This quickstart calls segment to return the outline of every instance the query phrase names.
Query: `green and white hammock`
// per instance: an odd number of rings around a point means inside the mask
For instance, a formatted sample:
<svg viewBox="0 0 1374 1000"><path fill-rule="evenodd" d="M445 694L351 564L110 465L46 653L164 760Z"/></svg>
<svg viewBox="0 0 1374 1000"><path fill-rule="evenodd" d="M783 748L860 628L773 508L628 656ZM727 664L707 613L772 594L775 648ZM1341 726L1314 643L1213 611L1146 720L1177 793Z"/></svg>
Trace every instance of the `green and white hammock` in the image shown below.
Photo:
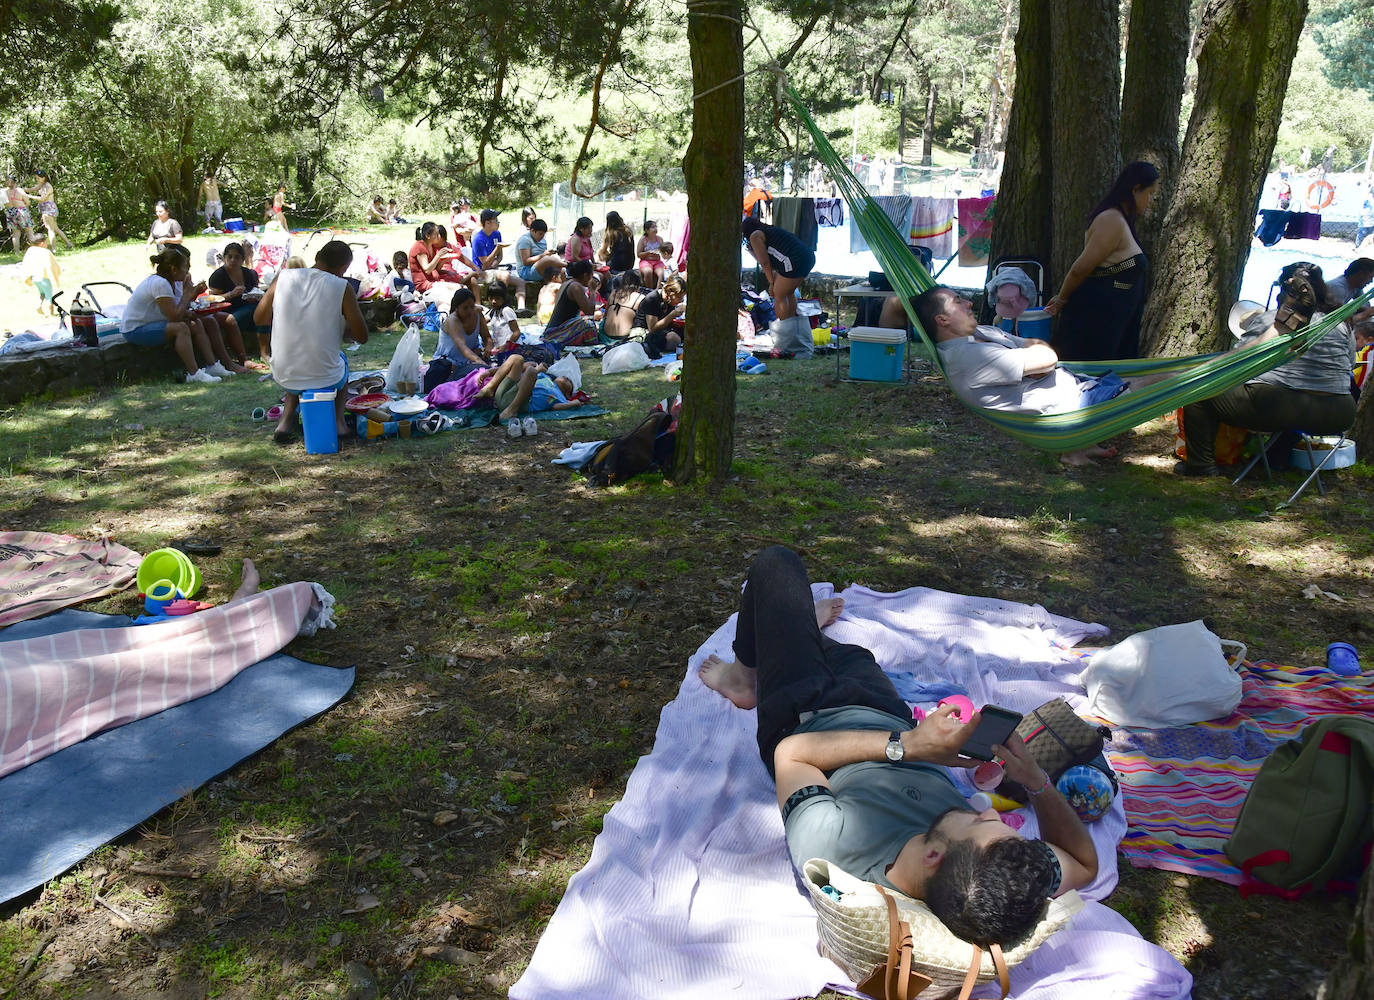
<svg viewBox="0 0 1374 1000"><path fill-rule="evenodd" d="M1257 345L1223 353L1177 358L1130 359L1106 362L1066 362L1063 367L1085 374L1099 374L1110 369L1128 380L1132 376L1175 373L1151 385L1080 410L1057 414L1028 414L985 409L965 403L972 411L1004 432L1032 446L1055 453L1079 450L1188 404L1215 395L1267 371L1306 350L1370 299L1368 292L1295 333L1280 336ZM795 113L811 134L819 159L830 171L849 207L853 222L864 236L937 366L941 355L912 310L911 299L936 284L884 212L838 155L790 85L787 91Z"/></svg>

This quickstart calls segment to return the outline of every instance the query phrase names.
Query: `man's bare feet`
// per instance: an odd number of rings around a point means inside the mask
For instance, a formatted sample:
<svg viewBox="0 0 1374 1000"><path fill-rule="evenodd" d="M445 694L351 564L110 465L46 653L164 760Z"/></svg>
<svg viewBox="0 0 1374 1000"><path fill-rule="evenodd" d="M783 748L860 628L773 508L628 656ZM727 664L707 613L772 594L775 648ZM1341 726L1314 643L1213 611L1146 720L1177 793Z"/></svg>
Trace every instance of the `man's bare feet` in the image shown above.
<svg viewBox="0 0 1374 1000"><path fill-rule="evenodd" d="M843 598L834 597L815 601L815 609L818 626L823 629L834 623L842 613L845 603Z"/></svg>
<svg viewBox="0 0 1374 1000"><path fill-rule="evenodd" d="M242 566L240 585L231 598L230 603L252 596L257 593L260 585L260 577L252 560L245 557Z"/></svg>
<svg viewBox="0 0 1374 1000"><path fill-rule="evenodd" d="M1063 464L1080 467L1095 464L1095 460L1101 458L1115 458L1118 454L1118 449L1112 446L1094 445L1079 451L1060 454L1060 460Z"/></svg>
<svg viewBox="0 0 1374 1000"><path fill-rule="evenodd" d="M706 687L721 694L738 707L748 710L757 707L756 671L733 660L727 662L712 653L699 669L699 676ZM833 597L815 601L815 610L818 626L823 629L837 620L844 608L844 598Z"/></svg>
<svg viewBox="0 0 1374 1000"><path fill-rule="evenodd" d="M734 660L727 662L712 653L699 669L699 676L706 687L719 693L739 708L748 710L757 707L757 694L755 680L755 671Z"/></svg>

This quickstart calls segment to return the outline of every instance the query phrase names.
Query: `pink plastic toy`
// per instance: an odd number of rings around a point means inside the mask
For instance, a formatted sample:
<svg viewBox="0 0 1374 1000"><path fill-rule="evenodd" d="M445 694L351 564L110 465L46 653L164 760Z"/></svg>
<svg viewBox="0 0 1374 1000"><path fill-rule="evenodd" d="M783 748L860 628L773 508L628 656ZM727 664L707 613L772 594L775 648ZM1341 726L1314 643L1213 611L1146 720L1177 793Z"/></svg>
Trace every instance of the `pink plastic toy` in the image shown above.
<svg viewBox="0 0 1374 1000"><path fill-rule="evenodd" d="M955 707L955 717L961 722L966 723L971 720L974 710L971 699L963 695L950 695L938 702L940 707L951 705Z"/></svg>

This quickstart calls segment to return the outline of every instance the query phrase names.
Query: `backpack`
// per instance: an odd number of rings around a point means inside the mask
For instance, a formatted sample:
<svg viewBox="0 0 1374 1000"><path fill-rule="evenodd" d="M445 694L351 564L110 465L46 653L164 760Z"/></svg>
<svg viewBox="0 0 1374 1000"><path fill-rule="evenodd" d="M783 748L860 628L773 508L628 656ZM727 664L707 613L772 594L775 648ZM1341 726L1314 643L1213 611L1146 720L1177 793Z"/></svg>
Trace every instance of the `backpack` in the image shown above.
<svg viewBox="0 0 1374 1000"><path fill-rule="evenodd" d="M1339 882L1368 861L1374 794L1374 721L1360 716L1324 716L1304 729L1298 738L1281 745L1269 755L1252 781L1233 831L1224 848L1226 855L1246 876L1240 887L1242 896L1257 892L1292 898Z"/></svg>
<svg viewBox="0 0 1374 1000"><path fill-rule="evenodd" d="M635 475L657 467L666 467L671 463L675 442L675 431L669 429L674 421L670 414L655 407L630 433L604 442L579 469L594 486L616 485Z"/></svg>

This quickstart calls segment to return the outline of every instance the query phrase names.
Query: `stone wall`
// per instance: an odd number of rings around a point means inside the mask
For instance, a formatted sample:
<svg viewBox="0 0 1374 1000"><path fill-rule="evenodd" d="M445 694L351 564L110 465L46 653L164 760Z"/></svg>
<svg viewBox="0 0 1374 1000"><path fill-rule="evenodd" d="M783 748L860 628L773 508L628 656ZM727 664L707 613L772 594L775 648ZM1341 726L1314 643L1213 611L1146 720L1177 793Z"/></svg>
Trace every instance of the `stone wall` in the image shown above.
<svg viewBox="0 0 1374 1000"><path fill-rule="evenodd" d="M33 397L62 397L93 389L171 376L185 370L170 347L154 348L133 346L117 336L102 339L100 347L70 347L56 346L33 352L0 355L0 405L12 404Z"/></svg>

